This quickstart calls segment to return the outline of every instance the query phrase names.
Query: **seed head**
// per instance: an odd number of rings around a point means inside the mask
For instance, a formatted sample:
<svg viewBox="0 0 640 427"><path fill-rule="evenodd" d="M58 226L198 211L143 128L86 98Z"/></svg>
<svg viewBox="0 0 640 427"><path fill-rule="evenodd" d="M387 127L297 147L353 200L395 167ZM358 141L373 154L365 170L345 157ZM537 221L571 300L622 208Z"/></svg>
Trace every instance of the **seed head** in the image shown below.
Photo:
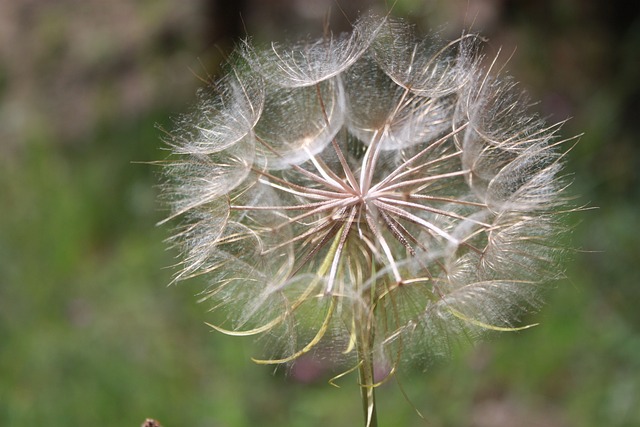
<svg viewBox="0 0 640 427"><path fill-rule="evenodd" d="M194 113L184 116L167 139L173 153L165 168L168 180L164 193L181 225L173 239L183 252L177 280L206 275L209 285L201 296L222 314L215 328L235 335L264 335L280 342L270 363L287 362L319 346L332 349L337 358L348 358L358 335L366 335L376 352L395 362L413 355L448 352L459 337L474 339L486 330L514 330L522 312L537 306L540 286L559 275L557 237L563 230L559 220L566 201L561 177L562 157L555 134L559 126L547 126L528 110L528 101L509 79L493 77L494 64L483 70L479 36L467 34L449 43L435 39L418 40L403 21L370 17L358 21L351 35L333 36L291 47L274 44L264 50L245 43L228 64L228 75L201 92Z"/></svg>

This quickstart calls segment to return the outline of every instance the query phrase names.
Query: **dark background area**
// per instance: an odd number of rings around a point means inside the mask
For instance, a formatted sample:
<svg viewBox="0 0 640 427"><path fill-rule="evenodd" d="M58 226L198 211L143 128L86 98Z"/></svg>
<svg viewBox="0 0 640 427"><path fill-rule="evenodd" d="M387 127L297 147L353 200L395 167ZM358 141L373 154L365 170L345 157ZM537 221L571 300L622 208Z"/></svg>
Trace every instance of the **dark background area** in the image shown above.
<svg viewBox="0 0 640 427"><path fill-rule="evenodd" d="M361 414L354 376L343 378L339 389L329 386L325 365L303 360L287 374L251 363L252 342L215 334L205 325L207 306L195 304L201 284L194 281L168 287L176 254L164 247L170 230L154 226L165 214L157 200L158 171L146 162L165 158L157 125L171 128L171 117L187 111L202 80L216 75L225 56L247 35L258 43L321 33L327 16L334 32L346 30L359 13L373 7L384 13L389 8L380 1L291 0L181 1L22 0L0 2L0 426L140 425L147 416L159 419L164 426L292 426L359 425ZM567 0L545 1L489 0L398 0L392 12L414 23L423 33L436 29L453 38L467 27L489 38L485 51L491 57L501 48L506 68L539 103L533 108L553 122L568 119L561 133L565 137L583 134L567 159L577 203L599 208L574 215L575 230L570 243L578 249L567 268L567 278L550 291L546 307L530 318L542 325L524 332L498 335L473 349L399 376L412 405L406 401L395 381L379 388L380 425L475 427L634 427L640 425L640 166L640 15L638 2ZM412 404L428 418L426 423L414 411Z"/></svg>

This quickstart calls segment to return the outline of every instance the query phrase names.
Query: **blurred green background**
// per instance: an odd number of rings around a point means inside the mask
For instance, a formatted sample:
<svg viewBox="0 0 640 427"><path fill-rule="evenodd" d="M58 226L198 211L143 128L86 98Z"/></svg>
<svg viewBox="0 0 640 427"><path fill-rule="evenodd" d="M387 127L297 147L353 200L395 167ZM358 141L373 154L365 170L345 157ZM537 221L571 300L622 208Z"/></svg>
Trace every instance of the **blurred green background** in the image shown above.
<svg viewBox="0 0 640 427"><path fill-rule="evenodd" d="M342 31L361 9L387 7L379 0L341 0L342 13L334 0L246 0L242 1L0 0L0 426L139 426L147 416L159 419L163 426L353 426L362 423L354 375L341 380L339 389L329 386L324 368L306 360L288 374L251 363L252 342L210 332L206 305L196 305L197 280L168 287L176 254L164 248L170 230L153 225L165 215L157 201L157 170L144 162L165 158L156 124L171 128L171 117L188 110L201 76L215 75L224 56L246 33L261 41L320 31L327 8L332 7L332 27ZM640 425L640 32L639 3L574 0L538 1L492 0L398 0L393 11L426 30L437 28L454 37L469 26L487 36L489 56L502 45L508 69L540 103L534 108L554 121L572 118L563 128L564 137L585 133L568 158L578 204L600 207L575 216L574 247L579 249L567 270L568 278L550 292L547 305L533 317L541 326L519 333L499 335L469 351L401 376L401 382L412 403L428 420L419 418L393 381L379 390L380 420L382 426L565 427L635 427Z"/></svg>

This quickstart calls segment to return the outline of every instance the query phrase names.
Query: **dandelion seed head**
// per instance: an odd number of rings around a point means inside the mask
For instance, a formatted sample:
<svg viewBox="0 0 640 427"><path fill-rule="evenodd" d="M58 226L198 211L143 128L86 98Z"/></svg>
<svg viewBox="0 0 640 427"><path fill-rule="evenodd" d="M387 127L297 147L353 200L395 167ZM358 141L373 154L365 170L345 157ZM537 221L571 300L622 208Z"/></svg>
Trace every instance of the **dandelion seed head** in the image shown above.
<svg viewBox="0 0 640 427"><path fill-rule="evenodd" d="M529 111L529 102L510 79L493 75L494 67L482 68L479 36L465 34L457 40L419 39L403 21L368 17L356 23L353 33L287 47L275 44L262 49L246 43L230 63L228 75L201 93L194 112L184 116L166 140L173 153L167 163L164 194L179 225L171 242L181 249L181 264L176 280L205 276L209 286L200 294L225 321L213 327L234 335L261 335L280 345L272 347L271 363L286 362L318 348L328 349L337 360L350 360L356 334L371 336L375 350L393 365L412 356L450 352L459 340L474 340L487 331L516 328L521 314L540 305L540 287L559 275L557 236L564 231L560 217L567 207L557 126L548 126Z"/></svg>

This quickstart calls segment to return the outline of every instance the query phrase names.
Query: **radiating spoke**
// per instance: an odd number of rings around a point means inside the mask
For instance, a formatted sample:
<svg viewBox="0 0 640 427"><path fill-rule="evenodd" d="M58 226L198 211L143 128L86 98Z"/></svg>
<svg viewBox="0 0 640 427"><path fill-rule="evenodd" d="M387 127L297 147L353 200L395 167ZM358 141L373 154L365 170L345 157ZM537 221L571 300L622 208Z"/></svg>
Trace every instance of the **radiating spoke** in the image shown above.
<svg viewBox="0 0 640 427"><path fill-rule="evenodd" d="M444 238L453 244L457 245L459 244L459 240L435 225L423 219L400 208L383 202L379 200L375 200L374 204L381 209L384 209L394 214L404 218L414 223L422 226L434 233Z"/></svg>
<svg viewBox="0 0 640 427"><path fill-rule="evenodd" d="M346 178L350 185L352 189L359 188L358 183L339 146L334 136L331 142L333 148L338 158ZM321 95L320 86L316 84L316 92L321 108L323 115L324 120L326 125L329 126L329 120L325 105ZM349 188L345 186L345 190L349 191ZM343 182L342 179L338 181Z"/></svg>
<svg viewBox="0 0 640 427"><path fill-rule="evenodd" d="M461 155L462 151L457 151L445 155L441 155L434 159L429 161L425 161L419 164L400 172L391 179L386 179L376 185L371 191L374 192L380 188L387 188L390 183L398 182L406 177L417 176L423 176L428 174L428 169L433 168L439 164L452 159Z"/></svg>
<svg viewBox="0 0 640 427"><path fill-rule="evenodd" d="M296 274L323 248L328 244L335 235L339 232L341 224L337 223L328 223L329 228L324 235L320 235L322 236L319 242L310 249L305 255L301 257L300 261L297 267L293 269L292 274L291 272L290 277L292 277Z"/></svg>
<svg viewBox="0 0 640 427"><path fill-rule="evenodd" d="M388 194L385 193L381 196L390 196L400 198L408 198L408 200L421 200L433 202L439 202L462 205L471 206L479 208L486 208L487 206L485 203L475 202L459 199L427 195L417 194L409 194L408 197L406 195L398 193L394 193Z"/></svg>
<svg viewBox="0 0 640 427"><path fill-rule="evenodd" d="M309 210L314 209L318 207L323 206L332 201L326 201L316 202L304 204L294 205L262 205L258 206L246 205L230 205L229 208L230 210L241 211L274 211L283 210L287 211L296 210Z"/></svg>
<svg viewBox="0 0 640 427"><path fill-rule="evenodd" d="M330 294L332 292L338 269L341 260L341 256L348 236L351 230L351 226L354 220L355 216L357 212L357 207L353 206L350 210L349 216L347 220L342 227L342 231L340 235L340 240L335 252L334 258L331 264L326 292L326 294Z"/></svg>
<svg viewBox="0 0 640 427"><path fill-rule="evenodd" d="M432 175L414 179L401 181L394 184L388 185L382 188L387 191L394 190L400 188L408 187L420 185L434 181L437 181L443 179L450 178L467 175L471 171L465 170L458 171L440 174L436 175Z"/></svg>
<svg viewBox="0 0 640 427"><path fill-rule="evenodd" d="M386 176L383 180L376 184L374 188L377 189L385 185L399 174L406 170L411 165L427 153L440 146L467 127L467 123L465 123L460 126L451 132L437 140L432 142L425 148L410 158L406 160Z"/></svg>
<svg viewBox="0 0 640 427"><path fill-rule="evenodd" d="M323 176L319 176L297 164L292 164L289 166L294 170L316 182L321 184L331 189L340 191L345 188L340 179L327 179ZM255 136L257 141L278 158L283 158L282 154L278 152L264 140L256 135ZM271 175L265 172L254 168L254 173ZM307 149L307 154L315 159L315 158ZM325 168L324 173L328 170L330 171L330 168ZM314 167L319 167L315 163Z"/></svg>
<svg viewBox="0 0 640 427"><path fill-rule="evenodd" d="M425 205L417 203L409 202L401 200L384 197L377 198L377 200L393 204L398 205L409 207L426 212L438 214L461 220L470 222L488 228L492 226L482 222L456 213L435 208Z"/></svg>
<svg viewBox="0 0 640 427"><path fill-rule="evenodd" d="M312 210L293 217L288 219L284 222L270 229L273 231L276 231L299 221L323 212L333 212L337 208L341 208L349 205L349 200L340 199L335 201L328 201L322 206L320 206ZM331 217L331 215L327 215L327 219Z"/></svg>
<svg viewBox="0 0 640 427"><path fill-rule="evenodd" d="M291 194L309 198L324 200L331 200L337 197L343 197L347 196L339 193L335 193L291 184L278 178L272 176L271 178L275 179L280 182L282 182L286 185L277 184L266 179L259 179L260 183L280 190Z"/></svg>
<svg viewBox="0 0 640 427"><path fill-rule="evenodd" d="M371 214L371 210L372 209L368 208L365 213L365 217L368 225L373 234L376 238L376 240L380 245L388 261L396 282L401 283L402 279L395 260L393 255L391 249L385 239L378 227L374 219Z"/></svg>
<svg viewBox="0 0 640 427"><path fill-rule="evenodd" d="M412 246L409 243L406 237L410 233L382 209L379 212L385 224L394 236L406 249L414 257L416 253Z"/></svg>

